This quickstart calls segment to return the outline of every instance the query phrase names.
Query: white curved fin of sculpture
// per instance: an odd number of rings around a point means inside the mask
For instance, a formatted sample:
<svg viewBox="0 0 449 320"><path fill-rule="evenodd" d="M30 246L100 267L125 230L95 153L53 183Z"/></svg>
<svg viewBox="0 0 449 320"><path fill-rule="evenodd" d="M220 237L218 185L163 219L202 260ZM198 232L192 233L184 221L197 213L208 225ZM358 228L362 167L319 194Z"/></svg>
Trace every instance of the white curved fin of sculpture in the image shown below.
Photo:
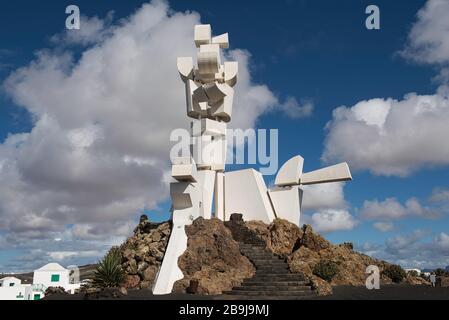
<svg viewBox="0 0 449 320"><path fill-rule="evenodd" d="M182 80L185 82L190 79L191 80L193 80L194 71L193 58L191 57L179 57L177 60L177 65L178 71Z"/></svg>
<svg viewBox="0 0 449 320"><path fill-rule="evenodd" d="M314 171L302 174L300 181L302 185L315 184L324 183L345 181L352 180L352 176L348 164L345 162L339 164L321 169Z"/></svg>
<svg viewBox="0 0 449 320"><path fill-rule="evenodd" d="M275 213L277 218L284 219L298 226L300 226L301 207L303 191L301 190L299 186L290 186L292 187L275 188L268 191Z"/></svg>
<svg viewBox="0 0 449 320"><path fill-rule="evenodd" d="M226 62L225 61L224 66L225 83L232 87L234 87L237 82L238 70L238 62Z"/></svg>
<svg viewBox="0 0 449 320"><path fill-rule="evenodd" d="M253 169L247 169L243 170L235 171L225 173L225 220L229 220L232 213L238 213L242 214L245 221L259 220L269 224L275 219L275 215L271 205L266 186L261 173Z"/></svg>
<svg viewBox="0 0 449 320"><path fill-rule="evenodd" d="M304 161L305 160L299 155L292 158L285 163L278 172L275 181L275 186L281 186L298 185L302 174Z"/></svg>
<svg viewBox="0 0 449 320"><path fill-rule="evenodd" d="M198 184L179 182L170 184L170 190L172 199L173 215L173 227L162 264L156 277L153 289L153 294L157 295L170 294L176 281L181 280L184 276L178 265L178 258L184 253L187 248L187 236L185 232L185 226L190 225L195 219L199 217L200 191Z"/></svg>

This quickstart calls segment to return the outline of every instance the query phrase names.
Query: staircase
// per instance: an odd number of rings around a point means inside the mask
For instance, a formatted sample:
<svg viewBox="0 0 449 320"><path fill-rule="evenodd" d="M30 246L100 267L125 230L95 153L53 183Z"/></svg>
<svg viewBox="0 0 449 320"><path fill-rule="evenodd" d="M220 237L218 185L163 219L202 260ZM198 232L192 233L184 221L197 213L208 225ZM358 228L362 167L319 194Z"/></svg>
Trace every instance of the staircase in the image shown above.
<svg viewBox="0 0 449 320"><path fill-rule="evenodd" d="M290 273L286 262L268 251L258 243L240 243L240 251L256 266L256 272L253 278L244 280L240 287L235 287L230 291L224 293L227 295L241 298L270 299L301 299L317 295L312 290L311 286L306 281L302 275Z"/></svg>

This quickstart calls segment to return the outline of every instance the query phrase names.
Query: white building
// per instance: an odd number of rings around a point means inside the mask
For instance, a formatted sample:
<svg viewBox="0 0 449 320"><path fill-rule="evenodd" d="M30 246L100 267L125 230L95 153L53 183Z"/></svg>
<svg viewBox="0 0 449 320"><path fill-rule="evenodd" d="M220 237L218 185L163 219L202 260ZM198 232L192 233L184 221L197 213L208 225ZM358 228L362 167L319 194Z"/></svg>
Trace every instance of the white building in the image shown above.
<svg viewBox="0 0 449 320"><path fill-rule="evenodd" d="M421 274L421 270L416 268L409 268L404 270L408 273L409 273L413 271L414 271L419 275Z"/></svg>
<svg viewBox="0 0 449 320"><path fill-rule="evenodd" d="M73 294L76 289L80 288L79 278L77 279L78 274L76 271L67 269L63 267L57 263L50 263L34 271L33 282L33 286L41 286L45 288L52 287L62 287L67 291Z"/></svg>
<svg viewBox="0 0 449 320"><path fill-rule="evenodd" d="M13 277L6 277L1 279L0 280L0 300L30 300L34 298L33 294L33 290L31 285L22 284L20 279Z"/></svg>

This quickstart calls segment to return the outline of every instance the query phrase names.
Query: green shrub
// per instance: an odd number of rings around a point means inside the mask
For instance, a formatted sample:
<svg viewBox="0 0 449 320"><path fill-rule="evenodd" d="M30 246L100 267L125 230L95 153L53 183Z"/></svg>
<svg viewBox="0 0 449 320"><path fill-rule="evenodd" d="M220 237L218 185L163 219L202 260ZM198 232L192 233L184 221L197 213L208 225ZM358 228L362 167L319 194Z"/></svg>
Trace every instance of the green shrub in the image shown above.
<svg viewBox="0 0 449 320"><path fill-rule="evenodd" d="M325 260L321 260L319 263L314 266L313 270L313 274L329 282L333 279L335 275L337 275L339 271L339 267L337 263L332 261Z"/></svg>
<svg viewBox="0 0 449 320"><path fill-rule="evenodd" d="M419 277L419 273L415 270L411 270L407 272L409 273L408 274L413 277Z"/></svg>
<svg viewBox="0 0 449 320"><path fill-rule="evenodd" d="M98 264L96 270L94 274L93 283L94 286L103 288L118 287L123 280L125 275L121 265L122 259L121 254L119 248L113 247L104 257Z"/></svg>
<svg viewBox="0 0 449 320"><path fill-rule="evenodd" d="M391 279L394 283L399 283L406 277L406 273L404 269L403 269L398 265L389 265L383 272L385 276L386 276Z"/></svg>

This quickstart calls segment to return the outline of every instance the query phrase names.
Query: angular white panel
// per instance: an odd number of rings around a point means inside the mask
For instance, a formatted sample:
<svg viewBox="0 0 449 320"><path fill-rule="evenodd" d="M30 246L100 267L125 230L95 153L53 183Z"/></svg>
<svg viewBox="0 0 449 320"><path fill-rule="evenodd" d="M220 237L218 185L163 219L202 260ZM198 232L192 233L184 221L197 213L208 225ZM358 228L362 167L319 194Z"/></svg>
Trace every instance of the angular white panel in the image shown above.
<svg viewBox="0 0 449 320"><path fill-rule="evenodd" d="M232 87L234 87L237 81L238 69L238 62L225 62L224 65L224 71L225 79L225 83Z"/></svg>
<svg viewBox="0 0 449 320"><path fill-rule="evenodd" d="M207 170L199 170L198 173L198 180L202 195L202 204L200 209L201 215L204 219L212 219L212 211L213 199L215 183L215 179L216 175L215 171Z"/></svg>
<svg viewBox="0 0 449 320"><path fill-rule="evenodd" d="M196 182L197 176L197 168L195 164L184 164L182 165L172 165L172 177L178 181L183 182Z"/></svg>
<svg viewBox="0 0 449 320"><path fill-rule="evenodd" d="M224 205L224 186L225 180L224 178L225 176L223 172L217 172L216 175L215 186L214 195L215 211L214 216L219 219L223 221L225 221Z"/></svg>
<svg viewBox="0 0 449 320"><path fill-rule="evenodd" d="M275 184L277 186L298 185L302 174L304 161L305 160L299 155L292 158L285 163L278 172L276 177Z"/></svg>
<svg viewBox="0 0 449 320"><path fill-rule="evenodd" d="M211 106L210 111L210 115L213 117L218 117L225 122L229 122L231 121L233 101L234 93L234 89L227 85L225 85L221 88L226 92L226 95L223 100L212 105Z"/></svg>
<svg viewBox="0 0 449 320"><path fill-rule="evenodd" d="M187 80L185 84L186 86L186 97L187 115L190 117L194 118L198 118L200 114L198 109L199 109L198 103L196 103L193 99L193 95L194 91L198 88L197 84L192 80Z"/></svg>
<svg viewBox="0 0 449 320"><path fill-rule="evenodd" d="M299 186L291 186L293 187L275 188L269 191L269 195L276 214L277 218L284 219L300 227L300 219L301 209L302 195L303 193Z"/></svg>
<svg viewBox="0 0 449 320"><path fill-rule="evenodd" d="M225 84L221 84L217 82L213 82L215 83L206 84L203 86L205 91L206 96L207 95L209 104L214 104L214 103L224 99L229 92L231 91L229 86Z"/></svg>
<svg viewBox="0 0 449 320"><path fill-rule="evenodd" d="M195 25L194 32L194 40L197 47L201 47L200 46L205 44L209 44L211 41L212 34L211 25L207 24L208 25Z"/></svg>
<svg viewBox="0 0 449 320"><path fill-rule="evenodd" d="M307 173L302 174L300 181L302 185L314 184L323 183L344 181L353 180L347 163L345 162L339 164L321 169Z"/></svg>
<svg viewBox="0 0 449 320"><path fill-rule="evenodd" d="M213 52L217 54L218 55L220 55L220 46L217 44L207 44L205 45L201 45L200 47L200 51L198 52L202 53L209 52Z"/></svg>
<svg viewBox="0 0 449 320"><path fill-rule="evenodd" d="M203 102L208 102L208 96L206 95L206 91L205 91L203 86L199 86L198 88L194 90L193 94L193 98L194 102L198 103Z"/></svg>
<svg viewBox="0 0 449 320"><path fill-rule="evenodd" d="M182 80L185 82L189 79L193 80L194 70L193 58L191 57L179 57L177 60L177 67Z"/></svg>
<svg viewBox="0 0 449 320"><path fill-rule="evenodd" d="M209 119L205 118L207 119L196 120L192 121L192 136L194 137L198 137L202 135L218 136L222 136L226 135L227 126L226 123L213 120Z"/></svg>
<svg viewBox="0 0 449 320"><path fill-rule="evenodd" d="M244 214L243 215L244 220L248 221L255 220L259 220L269 224L275 219L275 215L269 199L267 189L261 173L253 169L244 170L229 172L225 173L225 219L229 221L231 214L236 213Z"/></svg>
<svg viewBox="0 0 449 320"><path fill-rule="evenodd" d="M189 183L171 183L170 188L171 196L173 200L173 212L172 216L173 222L173 226L169 241L162 264L156 277L153 289L153 294L157 295L168 294L172 291L174 283L184 277L183 273L178 266L178 258L184 253L187 248L187 236L185 232L185 226L191 224L194 220L200 216L200 194L198 185Z"/></svg>
<svg viewBox="0 0 449 320"><path fill-rule="evenodd" d="M220 47L221 48L225 49L229 48L229 38L228 33L226 33L221 35L213 37L212 39L212 43L214 44L218 44Z"/></svg>

